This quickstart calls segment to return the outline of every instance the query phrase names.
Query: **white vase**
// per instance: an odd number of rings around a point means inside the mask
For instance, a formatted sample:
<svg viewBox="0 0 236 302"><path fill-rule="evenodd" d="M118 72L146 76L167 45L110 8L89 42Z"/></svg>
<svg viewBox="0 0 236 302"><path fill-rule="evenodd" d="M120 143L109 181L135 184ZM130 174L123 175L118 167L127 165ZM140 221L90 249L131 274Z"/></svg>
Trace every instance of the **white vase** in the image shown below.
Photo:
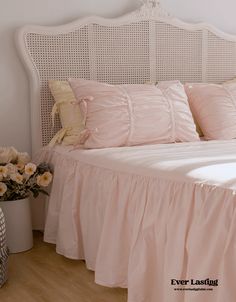
<svg viewBox="0 0 236 302"><path fill-rule="evenodd" d="M16 253L25 251L31 249L33 245L32 226L31 217L30 202L28 197L24 199L17 200L11 201L4 201L0 202L0 207L1 207L5 217L6 227L7 243L10 253Z"/></svg>

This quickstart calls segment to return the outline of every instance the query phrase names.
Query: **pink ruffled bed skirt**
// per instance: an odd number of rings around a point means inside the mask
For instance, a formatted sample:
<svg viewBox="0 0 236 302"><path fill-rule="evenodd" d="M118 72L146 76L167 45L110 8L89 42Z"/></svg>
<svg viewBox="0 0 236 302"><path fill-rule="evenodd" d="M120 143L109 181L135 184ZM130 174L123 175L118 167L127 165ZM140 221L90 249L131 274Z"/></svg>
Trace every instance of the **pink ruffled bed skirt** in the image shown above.
<svg viewBox="0 0 236 302"><path fill-rule="evenodd" d="M230 186L215 184L211 184L206 180L198 181L189 179L189 173L185 173L186 180L176 177L177 165L173 164L169 175L174 177L163 177L164 173L149 167L151 172L140 175L136 167L125 168L131 161L124 162L131 154L128 147L127 156L121 155L122 161L114 168L107 158L107 166L98 149L99 156L95 154L97 165L94 160L88 161L93 151L63 151L46 149L42 151L39 160L45 160L54 165L54 177L45 227L45 241L56 244L56 252L72 259L85 259L88 268L95 271L95 283L111 287L128 287L128 302L236 302L236 289L235 285L236 275L236 197L234 189L236 170L231 178ZM222 173L226 173L221 163L236 162L236 143L226 150L227 158L222 158L222 149L215 161ZM182 147L185 152L181 160L186 162L193 157L193 150L197 151L196 162L190 164L201 168L205 159L202 148L195 144L187 156L185 145ZM218 280L218 286L196 285L197 280L207 280ZM168 167L171 156L166 150L164 154L163 161ZM186 286L178 285L173 280L190 280ZM131 156L142 155L146 149L144 148ZM79 156L74 156L75 152L82 152ZM178 167L184 168L179 161ZM114 148L113 153L118 156Z"/></svg>

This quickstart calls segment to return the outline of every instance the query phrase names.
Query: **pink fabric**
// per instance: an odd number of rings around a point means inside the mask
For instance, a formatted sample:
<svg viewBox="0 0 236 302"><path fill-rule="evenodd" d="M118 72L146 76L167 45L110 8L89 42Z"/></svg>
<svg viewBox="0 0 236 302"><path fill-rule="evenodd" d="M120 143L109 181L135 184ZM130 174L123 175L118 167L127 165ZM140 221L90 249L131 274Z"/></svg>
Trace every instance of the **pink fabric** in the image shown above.
<svg viewBox="0 0 236 302"><path fill-rule="evenodd" d="M138 145L156 143L164 143L190 141L197 141L199 139L183 86L178 82L163 83L157 87L153 85L112 85L81 79L70 79L69 81L72 88L80 105L81 110L85 117L86 128L88 129L90 134L84 145L87 148L96 148Z"/></svg>
<svg viewBox="0 0 236 302"><path fill-rule="evenodd" d="M88 268L95 271L95 282L107 286L128 287L128 302L135 302L209 302L236 301L235 281L236 277L236 259L235 255L236 241L236 141L212 141L187 143L87 150L73 150L60 146L53 149L44 149L38 159L40 161L46 160L54 165L54 178L49 203L45 232L45 241L55 243L58 253L74 259L85 259ZM174 288L183 288L183 286L170 286L171 279L192 279L219 279L219 286L210 291L175 291ZM195 288L209 287L201 285Z"/></svg>
<svg viewBox="0 0 236 302"><path fill-rule="evenodd" d="M226 83L222 85L210 84L199 83L195 84L186 84L185 89L189 99L190 106L194 116L202 131L206 139L229 139L236 138L236 82Z"/></svg>

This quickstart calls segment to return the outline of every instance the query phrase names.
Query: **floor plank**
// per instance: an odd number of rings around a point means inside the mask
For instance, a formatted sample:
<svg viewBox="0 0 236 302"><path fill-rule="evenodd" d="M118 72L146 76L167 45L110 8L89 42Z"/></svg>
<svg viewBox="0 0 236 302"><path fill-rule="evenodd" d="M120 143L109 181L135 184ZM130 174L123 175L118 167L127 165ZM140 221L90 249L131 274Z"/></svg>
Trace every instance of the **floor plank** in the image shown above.
<svg viewBox="0 0 236 302"><path fill-rule="evenodd" d="M78 261L67 259L55 253L55 246L50 244L44 243L40 232L34 232L34 248L27 252L10 255L9 266L9 278L6 284L0 290L0 301L3 302L88 302L127 302L127 290L123 289L113 289L100 286L94 283L94 273L86 269L84 261Z"/></svg>

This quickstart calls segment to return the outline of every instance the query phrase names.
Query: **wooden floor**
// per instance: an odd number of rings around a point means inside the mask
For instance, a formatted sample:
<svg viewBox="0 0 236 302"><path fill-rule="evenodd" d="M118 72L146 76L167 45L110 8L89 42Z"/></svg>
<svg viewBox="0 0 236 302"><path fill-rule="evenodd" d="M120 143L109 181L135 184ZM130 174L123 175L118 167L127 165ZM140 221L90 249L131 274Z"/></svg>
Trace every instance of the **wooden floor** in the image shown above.
<svg viewBox="0 0 236 302"><path fill-rule="evenodd" d="M50 244L43 243L41 233L37 232L34 235L34 248L30 251L11 255L9 265L9 278L6 284L0 290L0 301L3 302L127 302L127 290L123 289L113 289L100 286L94 283L94 273L87 270L84 262L71 260L65 258L55 253L55 246Z"/></svg>

